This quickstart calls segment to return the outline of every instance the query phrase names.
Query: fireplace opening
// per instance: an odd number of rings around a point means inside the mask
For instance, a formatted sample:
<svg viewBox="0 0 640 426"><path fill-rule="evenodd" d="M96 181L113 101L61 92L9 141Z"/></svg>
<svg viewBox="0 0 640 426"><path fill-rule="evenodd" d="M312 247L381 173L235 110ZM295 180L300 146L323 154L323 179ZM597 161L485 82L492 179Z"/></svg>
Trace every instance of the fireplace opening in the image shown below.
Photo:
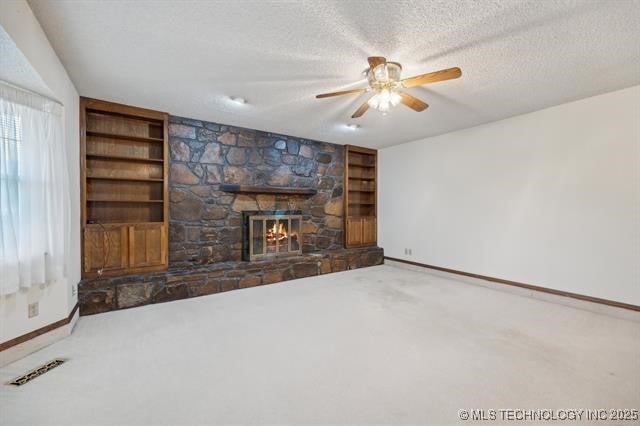
<svg viewBox="0 0 640 426"><path fill-rule="evenodd" d="M297 255L302 253L302 237L301 233L302 215L300 210L272 210L270 211L243 211L243 243L242 258L246 261L251 261L268 258Z"/></svg>

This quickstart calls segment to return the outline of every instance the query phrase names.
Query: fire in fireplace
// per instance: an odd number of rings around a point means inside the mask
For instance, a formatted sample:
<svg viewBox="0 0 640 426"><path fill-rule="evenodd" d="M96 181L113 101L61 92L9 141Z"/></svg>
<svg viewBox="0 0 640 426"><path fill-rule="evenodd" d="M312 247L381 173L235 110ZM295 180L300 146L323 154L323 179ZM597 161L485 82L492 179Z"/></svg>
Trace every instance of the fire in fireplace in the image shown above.
<svg viewBox="0 0 640 426"><path fill-rule="evenodd" d="M274 210L272 211L243 211L243 247L242 256L244 261L249 261L282 256L290 256L302 253L302 238L301 231L302 215L300 210Z"/></svg>

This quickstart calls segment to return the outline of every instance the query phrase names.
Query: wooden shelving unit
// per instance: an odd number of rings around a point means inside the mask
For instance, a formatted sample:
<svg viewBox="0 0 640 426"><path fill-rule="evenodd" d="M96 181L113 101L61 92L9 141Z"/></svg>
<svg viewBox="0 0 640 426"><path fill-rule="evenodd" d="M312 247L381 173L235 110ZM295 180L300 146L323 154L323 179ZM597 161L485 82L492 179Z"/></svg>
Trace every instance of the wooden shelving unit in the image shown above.
<svg viewBox="0 0 640 426"><path fill-rule="evenodd" d="M356 247L375 246L377 242L376 232L377 228L377 187L376 183L377 173L377 150L347 145L345 149L345 188L344 195L345 217L344 225L345 247L350 248Z"/></svg>
<svg viewBox="0 0 640 426"><path fill-rule="evenodd" d="M168 117L166 113L82 97L80 108L81 169L81 204L83 267L83 278L93 278L99 275L117 275L166 269L168 262L168 152L167 135Z"/></svg>

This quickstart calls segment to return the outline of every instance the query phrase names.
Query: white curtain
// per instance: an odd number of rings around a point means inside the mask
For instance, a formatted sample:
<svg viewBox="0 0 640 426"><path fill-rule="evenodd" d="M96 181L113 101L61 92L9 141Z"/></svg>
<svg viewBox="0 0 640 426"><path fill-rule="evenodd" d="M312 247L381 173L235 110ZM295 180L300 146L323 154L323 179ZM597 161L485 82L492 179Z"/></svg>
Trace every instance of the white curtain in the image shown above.
<svg viewBox="0 0 640 426"><path fill-rule="evenodd" d="M10 294L33 285L46 284L63 279L66 275L66 252L69 241L69 185L63 134L63 107L53 101L0 82L0 295Z"/></svg>

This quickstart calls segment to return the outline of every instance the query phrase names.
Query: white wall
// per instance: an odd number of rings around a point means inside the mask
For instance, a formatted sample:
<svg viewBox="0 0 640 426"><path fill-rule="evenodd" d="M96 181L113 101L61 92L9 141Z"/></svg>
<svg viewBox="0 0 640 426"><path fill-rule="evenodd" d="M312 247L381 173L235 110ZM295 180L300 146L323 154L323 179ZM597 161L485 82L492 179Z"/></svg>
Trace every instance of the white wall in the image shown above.
<svg viewBox="0 0 640 426"><path fill-rule="evenodd" d="M633 304L640 305L640 85L480 126L383 149L379 153L379 242L387 256ZM412 249L412 256L404 255L404 248Z"/></svg>
<svg viewBox="0 0 640 426"><path fill-rule="evenodd" d="M64 104L65 112L65 138L67 142L67 155L69 170L71 205L71 247L68 264L68 282L62 282L43 287L38 287L9 296L0 297L0 342L6 341L67 317L77 302L76 287L80 277L79 149L79 102L78 93L25 0L14 1L0 1L0 24L32 66L57 100ZM28 319L27 304L39 300L40 308L40 316Z"/></svg>

